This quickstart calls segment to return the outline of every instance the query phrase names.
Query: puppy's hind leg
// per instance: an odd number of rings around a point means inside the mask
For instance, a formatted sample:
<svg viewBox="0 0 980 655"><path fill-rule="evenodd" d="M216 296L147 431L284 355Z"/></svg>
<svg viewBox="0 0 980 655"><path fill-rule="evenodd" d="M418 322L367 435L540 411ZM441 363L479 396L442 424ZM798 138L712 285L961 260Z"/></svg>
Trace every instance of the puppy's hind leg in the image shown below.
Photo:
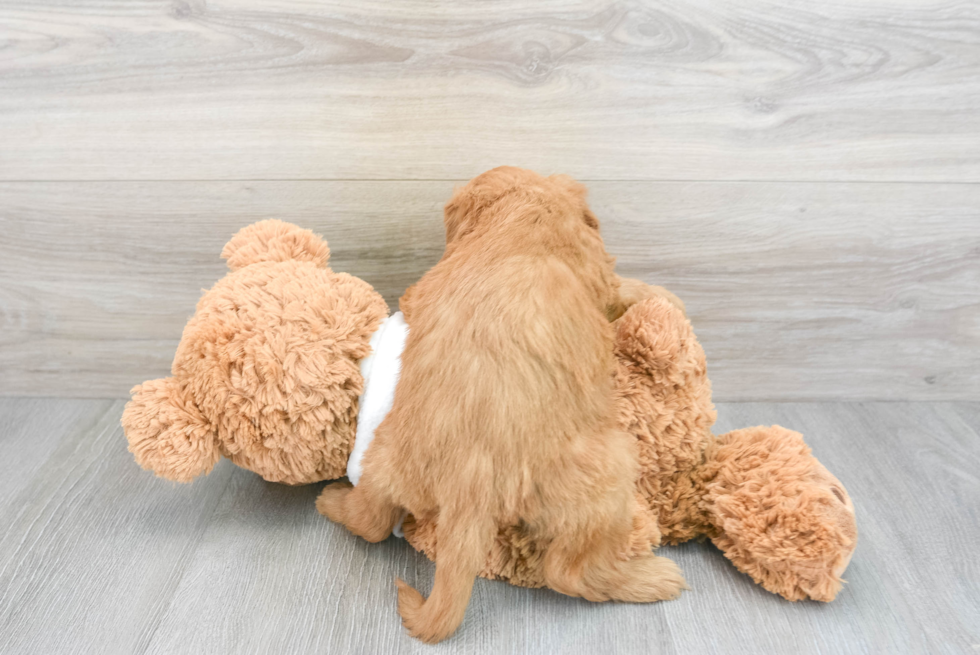
<svg viewBox="0 0 980 655"><path fill-rule="evenodd" d="M428 600L401 579L396 579L398 590L398 610L405 626L411 635L429 643L435 643L451 635L462 622L476 576L484 565L496 533L496 525L490 515L471 507L458 510L440 511L436 532L437 544L435 583Z"/></svg>
<svg viewBox="0 0 980 655"><path fill-rule="evenodd" d="M358 486L354 487L348 482L338 482L327 485L321 493L316 503L319 512L335 522L340 523L353 533L373 543L386 539L390 534L402 515L401 508L394 503L386 490L372 481L372 477L365 472Z"/></svg>
<svg viewBox="0 0 980 655"><path fill-rule="evenodd" d="M629 602L652 602L676 598L687 586L679 569L673 561L647 552L626 559L626 547L632 522L628 507L629 498L624 496L625 505L611 515L603 507L581 506L578 511L585 513L579 517L580 529L564 531L553 539L545 556L545 579L548 586L559 592L593 601L615 600Z"/></svg>
<svg viewBox="0 0 980 655"><path fill-rule="evenodd" d="M586 587L613 600L628 602L643 603L674 599L680 595L681 591L688 588L679 567L670 559L657 556L650 552L646 552L626 560L616 558L596 563L585 570L584 580Z"/></svg>

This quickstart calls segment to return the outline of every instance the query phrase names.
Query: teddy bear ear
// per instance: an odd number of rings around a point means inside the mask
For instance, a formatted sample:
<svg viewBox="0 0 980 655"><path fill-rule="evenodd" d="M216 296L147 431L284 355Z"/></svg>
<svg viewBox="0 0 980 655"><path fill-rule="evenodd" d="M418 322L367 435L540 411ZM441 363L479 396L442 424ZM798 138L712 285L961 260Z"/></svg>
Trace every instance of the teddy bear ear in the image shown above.
<svg viewBox="0 0 980 655"><path fill-rule="evenodd" d="M209 472L221 456L216 436L186 390L173 377L148 381L131 389L132 399L125 407L121 421L131 451L142 468L153 471L158 476L179 482L189 482L198 476Z"/></svg>
<svg viewBox="0 0 980 655"><path fill-rule="evenodd" d="M616 354L633 362L648 372L674 370L688 358L682 356L696 344L691 328L682 311L665 298L655 297L645 299L633 305L616 322Z"/></svg>
<svg viewBox="0 0 980 655"><path fill-rule="evenodd" d="M230 269L234 271L254 263L267 261L280 262L292 260L311 262L322 268L326 268L330 252L326 241L312 232L289 223L274 219L259 221L242 229L225 245L221 255L226 260Z"/></svg>

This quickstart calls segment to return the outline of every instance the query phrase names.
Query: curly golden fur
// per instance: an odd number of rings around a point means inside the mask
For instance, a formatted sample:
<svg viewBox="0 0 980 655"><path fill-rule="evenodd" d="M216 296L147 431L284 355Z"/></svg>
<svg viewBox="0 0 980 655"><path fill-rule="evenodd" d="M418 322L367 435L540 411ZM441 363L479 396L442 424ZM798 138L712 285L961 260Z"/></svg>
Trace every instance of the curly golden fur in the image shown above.
<svg viewBox="0 0 980 655"><path fill-rule="evenodd" d="M715 437L710 430L715 418L704 354L680 305L660 290L633 286L636 303L616 323L616 387L618 427L636 440L638 467L634 490L640 506L634 520L631 554L642 555L661 542L677 543L704 536L710 538L733 564L769 590L791 600L832 601L842 586L841 576L856 546L857 534L853 504L842 484L814 457L799 434L778 426L746 428ZM543 562L549 545L519 525L501 525L480 575L524 586L547 586ZM408 518L404 533L413 546L438 559L438 524L432 517L422 516Z"/></svg>
<svg viewBox="0 0 980 655"><path fill-rule="evenodd" d="M399 579L399 611L410 634L431 643L449 636L462 620L474 581L492 548L499 526L519 526L534 540L549 544L540 561L542 579L554 590L592 600L653 601L675 597L685 586L677 566L647 550L628 558L638 505L634 493L638 467L636 441L616 426L612 318L622 312L618 279L598 231L598 223L585 203L585 188L562 176L545 178L517 168L498 168L477 177L455 194L445 208L447 247L442 260L407 294L403 306L411 326L393 406L364 457L364 475L355 489L343 482L326 487L317 504L324 514L372 542L388 537L403 507L417 517L438 518L435 585L427 600Z"/></svg>
<svg viewBox="0 0 980 655"><path fill-rule="evenodd" d="M241 230L222 252L233 271L203 296L174 360L173 376L136 386L121 421L137 461L160 476L185 482L208 471L223 454L269 479L294 484L343 476L355 429L358 397L363 387L357 362L369 352L369 338L387 312L384 302L364 281L328 270L328 245L310 232L278 221L264 221ZM631 437L634 473L632 528L623 554L645 557L659 542L675 543L702 536L710 538L735 565L767 589L790 599L832 600L841 588L841 577L858 540L853 505L844 487L812 455L799 434L778 426L749 428L714 437L709 430L715 420L704 356L678 299L663 289L624 279L605 315L618 319L611 347L615 360L614 393L617 426ZM543 587L551 540L525 522L498 524L480 574L522 585ZM409 516L404 528L410 543L437 558L439 523L436 513ZM463 190L449 206L453 230L466 232L466 207L482 207L488 199L481 189L478 203ZM548 408L536 405L523 409L538 422ZM402 300L413 323L414 288ZM462 350L455 355L455 367L474 362ZM571 190L569 199L580 193L565 179L552 181ZM582 204L583 221L592 222ZM406 589L407 598L422 601Z"/></svg>

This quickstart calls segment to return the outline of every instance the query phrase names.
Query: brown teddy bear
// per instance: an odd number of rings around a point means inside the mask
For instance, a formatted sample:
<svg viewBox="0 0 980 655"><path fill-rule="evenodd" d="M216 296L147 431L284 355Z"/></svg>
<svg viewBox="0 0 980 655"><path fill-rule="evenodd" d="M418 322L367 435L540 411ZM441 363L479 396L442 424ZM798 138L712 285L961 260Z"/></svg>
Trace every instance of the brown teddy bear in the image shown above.
<svg viewBox="0 0 980 655"><path fill-rule="evenodd" d="M185 483L210 471L221 455L271 481L294 485L344 477L357 426L358 399L364 388L359 362L371 353L370 339L388 315L387 303L369 284L345 273L335 273L328 268L329 249L326 242L309 231L277 220L266 220L244 228L224 247L222 254L232 271L204 294L185 328L172 365L172 377L149 381L133 388L121 421L136 462L160 476Z"/></svg>
<svg viewBox="0 0 980 655"><path fill-rule="evenodd" d="M232 271L203 296L185 330L169 377L135 386L121 420L132 452L140 465L165 478L185 482L210 471L221 455L271 481L300 484L344 476L356 480L358 457L369 441L360 435L382 419L396 379L400 314L387 318L386 302L365 281L328 269L328 244L308 231L280 221L264 221L242 229L222 251ZM636 513L632 552L702 536L710 538L734 564L769 590L792 600L807 598L828 601L835 597L857 539L853 507L843 486L812 455L799 434L778 426L743 429L715 437L709 432L715 418L703 352L679 303L670 293L629 280L623 288L634 304L616 321L620 425L636 438L641 472L636 482ZM524 586L542 586L541 556L548 544L532 542L517 526L503 526L482 575ZM407 516L403 532L412 545L432 557L436 550L434 522ZM371 363L376 352L393 351L386 362Z"/></svg>

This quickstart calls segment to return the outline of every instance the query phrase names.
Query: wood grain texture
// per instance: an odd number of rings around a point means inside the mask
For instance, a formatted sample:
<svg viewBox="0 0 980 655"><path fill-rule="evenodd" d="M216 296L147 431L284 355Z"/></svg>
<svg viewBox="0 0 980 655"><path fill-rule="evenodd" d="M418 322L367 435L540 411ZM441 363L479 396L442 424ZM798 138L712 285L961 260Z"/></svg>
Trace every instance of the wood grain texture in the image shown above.
<svg viewBox="0 0 980 655"><path fill-rule="evenodd" d="M755 3L575 1L467 3L289 0L142 0L131 2L33 0L0 3L0 180L148 179L465 179L495 165L509 163L591 179L691 179L980 181L980 12L975 4L956 0L919 0L906 3L780 0Z"/></svg>
<svg viewBox="0 0 980 655"><path fill-rule="evenodd" d="M706 352L717 399L974 399L980 396L980 185L780 183L645 183L603 182L588 185L608 245L622 273L669 287L684 299ZM453 182L343 182L0 183L0 394L120 397L134 384L166 374L183 327L201 292L227 272L218 254L238 227L274 215L317 230L329 240L334 270L347 271L372 283L391 304L437 260L442 250L441 206L452 192Z"/></svg>
<svg viewBox="0 0 980 655"><path fill-rule="evenodd" d="M667 286L683 298L705 352L718 400L813 399L980 399L980 185L839 184L675 184L595 183L594 204L599 216L608 217L603 227L608 249L618 256L621 273Z"/></svg>
<svg viewBox="0 0 980 655"><path fill-rule="evenodd" d="M721 403L717 431L775 422L803 432L815 453L846 485L858 509L859 544L845 578L850 582L832 604L786 602L754 585L709 544L692 543L660 551L680 563L692 588L675 601L655 605L593 604L544 590L527 590L479 579L461 632L434 648L407 638L396 614L393 578L400 575L427 593L434 566L398 539L370 545L317 515L313 503L321 485L294 487L270 484L223 461L210 476L189 486L175 486L138 469L117 426L122 404L103 401L0 399L0 482L25 471L15 492L2 495L5 532L0 541L0 651L14 653L433 653L784 653L970 653L980 641L980 564L974 554L980 531L980 436L964 416L980 416L980 405L963 403Z"/></svg>
<svg viewBox="0 0 980 655"><path fill-rule="evenodd" d="M58 400L42 399L0 398L0 462L3 462L0 483L0 519L4 525L9 525L20 508L15 500L21 492L39 473L60 443L64 438L74 439L108 411L113 401Z"/></svg>
<svg viewBox="0 0 980 655"><path fill-rule="evenodd" d="M20 411L15 400L0 404L0 440L5 456L0 459L0 480L26 468L35 474L5 499L0 514L5 529L0 540L0 651L7 653L125 653L142 651L153 635L183 569L228 482L231 467L219 467L211 477L192 486L177 487L140 470L128 452L119 423L123 402L90 401L79 410L78 401L51 399L40 401L19 400L35 414L31 433L13 422ZM50 448L35 448L30 441L45 439L52 430L67 433Z"/></svg>
<svg viewBox="0 0 980 655"><path fill-rule="evenodd" d="M964 402L962 403L952 403L948 405L943 405L944 409L948 407L950 411L959 416L974 431L980 434L980 403L975 402L971 403Z"/></svg>

